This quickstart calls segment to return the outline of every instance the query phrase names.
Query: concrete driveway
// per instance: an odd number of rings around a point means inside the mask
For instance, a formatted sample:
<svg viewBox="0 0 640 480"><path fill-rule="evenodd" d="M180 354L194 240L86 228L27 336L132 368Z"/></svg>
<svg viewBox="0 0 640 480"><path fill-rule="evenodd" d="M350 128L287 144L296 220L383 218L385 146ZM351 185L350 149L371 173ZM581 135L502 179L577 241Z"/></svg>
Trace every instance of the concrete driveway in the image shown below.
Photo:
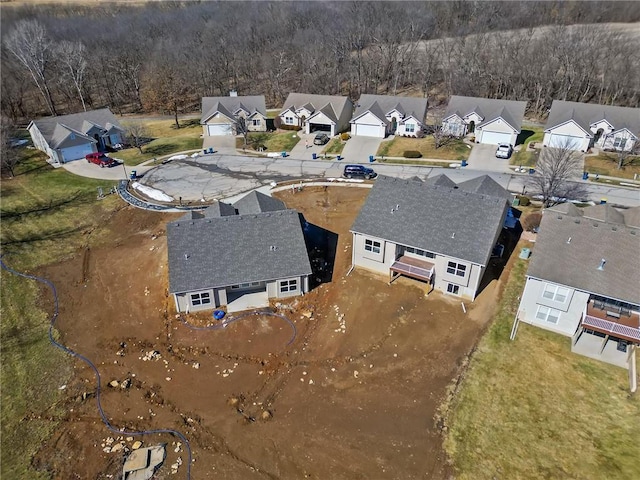
<svg viewBox="0 0 640 480"><path fill-rule="evenodd" d="M296 134L300 137L300 140L289 153L289 157L302 160L308 160L312 159L312 154L315 153L319 156L326 145L314 145L313 141L317 133L307 134L300 131Z"/></svg>
<svg viewBox="0 0 640 480"><path fill-rule="evenodd" d="M111 167L102 168L99 166L88 162L84 160L77 160L63 164L63 168L76 175L89 178L109 180L116 181L129 178L131 171L134 170L140 175L153 167L140 166L130 167L121 164Z"/></svg>
<svg viewBox="0 0 640 480"><path fill-rule="evenodd" d="M342 155L346 161L351 163L356 162L368 162L370 154L376 156L376 154L381 142L386 139L373 137L359 136L353 136L347 141L343 150Z"/></svg>
<svg viewBox="0 0 640 480"><path fill-rule="evenodd" d="M498 145L475 144L471 151L468 162L469 166L468 168L479 171L491 172L510 173L509 164L510 159L504 159L496 158L495 153Z"/></svg>
<svg viewBox="0 0 640 480"><path fill-rule="evenodd" d="M212 148L218 153L223 154L236 154L236 136L230 135L222 135L218 136L203 136L203 149L207 149Z"/></svg>

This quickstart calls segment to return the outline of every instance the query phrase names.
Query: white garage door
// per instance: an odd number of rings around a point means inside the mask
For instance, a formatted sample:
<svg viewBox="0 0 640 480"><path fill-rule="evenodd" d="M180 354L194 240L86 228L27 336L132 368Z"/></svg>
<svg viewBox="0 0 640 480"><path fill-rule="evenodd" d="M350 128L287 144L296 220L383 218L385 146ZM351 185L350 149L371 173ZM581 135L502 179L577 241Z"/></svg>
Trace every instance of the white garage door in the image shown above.
<svg viewBox="0 0 640 480"><path fill-rule="evenodd" d="M232 124L212 124L208 126L208 136L232 135Z"/></svg>
<svg viewBox="0 0 640 480"><path fill-rule="evenodd" d="M511 134L501 132L483 131L480 139L480 143L485 144L491 144L496 145L501 143L505 143L510 144L511 142Z"/></svg>
<svg viewBox="0 0 640 480"><path fill-rule="evenodd" d="M377 125L365 124L356 124L356 136L362 136L381 137L380 133L381 127Z"/></svg>
<svg viewBox="0 0 640 480"><path fill-rule="evenodd" d="M61 150L64 162L67 162L80 159L84 159L85 155L89 154L93 152L92 144L85 144L77 146L65 148Z"/></svg>
<svg viewBox="0 0 640 480"><path fill-rule="evenodd" d="M559 148L568 148L574 150L580 150L584 138L566 135L551 134L549 146Z"/></svg>

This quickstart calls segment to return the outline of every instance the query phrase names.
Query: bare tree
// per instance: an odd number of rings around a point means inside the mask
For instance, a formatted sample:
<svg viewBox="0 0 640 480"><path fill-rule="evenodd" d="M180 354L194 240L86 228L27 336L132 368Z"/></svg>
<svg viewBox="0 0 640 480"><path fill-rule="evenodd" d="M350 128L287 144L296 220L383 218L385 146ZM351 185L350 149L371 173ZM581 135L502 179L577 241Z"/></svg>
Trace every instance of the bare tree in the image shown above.
<svg viewBox="0 0 640 480"><path fill-rule="evenodd" d="M630 149L626 150L622 149L617 152L617 169L621 169L637 160L640 155L640 141L636 141ZM628 139L627 141L633 141L632 139Z"/></svg>
<svg viewBox="0 0 640 480"><path fill-rule="evenodd" d="M14 131L14 124L8 117L2 116L0 123L0 164L1 170L10 172L11 177L15 177L15 167L19 161L19 157L15 148L11 144L11 136Z"/></svg>
<svg viewBox="0 0 640 480"><path fill-rule="evenodd" d="M588 193L584 183L578 181L582 172L582 155L571 148L571 142L566 142L556 147L548 147L542 150L536 166L535 173L529 177L528 186L532 193L541 195L544 206L546 207L569 200L580 200L585 198Z"/></svg>
<svg viewBox="0 0 640 480"><path fill-rule="evenodd" d="M48 71L49 67L52 62L51 58L52 42L49 38L44 26L36 20L21 20L8 35L5 43L7 48L20 62L29 72L32 79L42 95L48 108L53 116L57 114L48 82Z"/></svg>
<svg viewBox="0 0 640 480"><path fill-rule="evenodd" d="M85 58L86 54L86 47L80 42L63 41L55 47L58 60L63 68L63 73L61 79L64 81L70 80L77 91L84 111L87 110L83 93L83 88L85 80L85 75L87 68L87 62Z"/></svg>
<svg viewBox="0 0 640 480"><path fill-rule="evenodd" d="M246 148L248 144L248 136L249 132L248 125L248 120L242 116L238 116L235 121L236 133L238 135L243 135L243 148Z"/></svg>
<svg viewBox="0 0 640 480"><path fill-rule="evenodd" d="M123 124L125 130L125 134L130 144L135 147L139 150L140 154L142 154L142 146L147 143L150 136L144 124L138 121L130 121Z"/></svg>

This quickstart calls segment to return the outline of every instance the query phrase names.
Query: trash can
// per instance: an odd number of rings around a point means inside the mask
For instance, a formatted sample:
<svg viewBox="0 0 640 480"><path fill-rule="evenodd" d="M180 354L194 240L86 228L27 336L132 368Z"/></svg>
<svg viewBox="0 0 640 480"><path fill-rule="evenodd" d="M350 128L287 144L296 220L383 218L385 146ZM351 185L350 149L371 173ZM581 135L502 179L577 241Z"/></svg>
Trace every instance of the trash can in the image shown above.
<svg viewBox="0 0 640 480"><path fill-rule="evenodd" d="M374 162L374 157L375 156L371 155L369 157L369 162L372 163Z"/></svg>
<svg viewBox="0 0 640 480"><path fill-rule="evenodd" d="M282 157L286 157L287 155L286 151L282 151L281 154Z"/></svg>
<svg viewBox="0 0 640 480"><path fill-rule="evenodd" d="M582 179L584 180L588 180L589 176L588 172L584 171L586 172L583 172Z"/></svg>
<svg viewBox="0 0 640 480"><path fill-rule="evenodd" d="M205 148L203 151L203 155L204 153L206 155L208 152L207 148L206 150Z"/></svg>
<svg viewBox="0 0 640 480"><path fill-rule="evenodd" d="M342 157L339 155L337 155L337 159L338 161L342 160Z"/></svg>
<svg viewBox="0 0 640 480"><path fill-rule="evenodd" d="M605 198L601 198L600 200L600 204L602 205L607 203L607 199Z"/></svg>
<svg viewBox="0 0 640 480"><path fill-rule="evenodd" d="M461 165L461 167L466 167L468 164L466 160L462 160Z"/></svg>
<svg viewBox="0 0 640 480"><path fill-rule="evenodd" d="M130 174L130 179L135 180L137 177L137 172L136 170L132 170Z"/></svg>
<svg viewBox="0 0 640 480"><path fill-rule="evenodd" d="M520 253L519 256L520 259L527 259L529 258L531 254L531 250L528 248L522 248Z"/></svg>
<svg viewBox="0 0 640 480"><path fill-rule="evenodd" d="M529 172L528 170L529 175L533 175L535 173L535 169L531 168L529 168Z"/></svg>
<svg viewBox="0 0 640 480"><path fill-rule="evenodd" d="M316 153L312 153L312 159L315 160L317 159L317 155Z"/></svg>

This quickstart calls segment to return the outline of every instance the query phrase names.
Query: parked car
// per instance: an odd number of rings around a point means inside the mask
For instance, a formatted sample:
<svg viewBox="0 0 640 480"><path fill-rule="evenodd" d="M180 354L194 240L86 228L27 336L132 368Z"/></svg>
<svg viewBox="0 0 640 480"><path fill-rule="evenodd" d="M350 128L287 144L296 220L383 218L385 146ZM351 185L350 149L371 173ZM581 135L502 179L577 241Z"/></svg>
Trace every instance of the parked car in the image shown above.
<svg viewBox="0 0 640 480"><path fill-rule="evenodd" d="M329 142L329 138L327 134L321 133L320 133L315 136L313 143L316 145L323 145Z"/></svg>
<svg viewBox="0 0 640 480"><path fill-rule="evenodd" d="M118 163L113 159L100 152L96 152L86 155L85 157L88 162L98 165L102 168L107 167L112 167Z"/></svg>
<svg viewBox="0 0 640 480"><path fill-rule="evenodd" d="M509 159L513 152L513 147L509 144L499 144L495 155L498 158Z"/></svg>
<svg viewBox="0 0 640 480"><path fill-rule="evenodd" d="M377 175L373 169L366 167L362 165L346 165L344 168L343 176L350 179L353 178L361 178L368 179L376 177Z"/></svg>

